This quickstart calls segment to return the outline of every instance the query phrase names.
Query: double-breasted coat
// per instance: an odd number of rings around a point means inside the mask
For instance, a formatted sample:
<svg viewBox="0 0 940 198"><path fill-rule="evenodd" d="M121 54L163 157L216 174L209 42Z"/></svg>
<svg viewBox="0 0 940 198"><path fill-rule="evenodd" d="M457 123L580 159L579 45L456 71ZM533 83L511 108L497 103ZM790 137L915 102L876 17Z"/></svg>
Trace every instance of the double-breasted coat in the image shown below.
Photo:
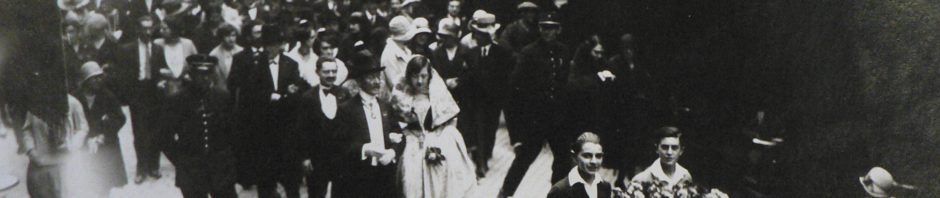
<svg viewBox="0 0 940 198"><path fill-rule="evenodd" d="M173 123L163 125L162 132L168 140L164 149L167 156L176 168L176 185L180 188L213 190L231 188L236 180L236 173L234 149L235 136L233 128L231 109L232 101L230 95L223 90L199 91L184 89L181 93L168 100L162 118L167 123Z"/></svg>

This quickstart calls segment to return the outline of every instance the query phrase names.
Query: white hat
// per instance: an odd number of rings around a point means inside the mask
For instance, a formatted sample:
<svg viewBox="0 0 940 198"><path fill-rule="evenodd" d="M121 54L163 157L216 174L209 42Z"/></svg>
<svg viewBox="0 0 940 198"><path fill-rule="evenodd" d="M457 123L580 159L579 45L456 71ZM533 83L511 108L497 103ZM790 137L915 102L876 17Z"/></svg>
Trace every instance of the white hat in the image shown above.
<svg viewBox="0 0 940 198"><path fill-rule="evenodd" d="M60 9L69 11L78 8L82 7L88 4L90 0L57 0L57 4Z"/></svg>
<svg viewBox="0 0 940 198"><path fill-rule="evenodd" d="M419 18L415 18L412 22L412 23L415 27L416 28L429 28L429 22L426 18L420 17Z"/></svg>
<svg viewBox="0 0 940 198"><path fill-rule="evenodd" d="M457 37L458 35L457 31L459 28L456 24L453 19L449 18L444 18L439 21L437 32L439 34L452 36Z"/></svg>
<svg viewBox="0 0 940 198"><path fill-rule="evenodd" d="M866 192L870 195L874 197L889 197L887 191L898 185L894 180L892 175L888 171L883 168L879 167L873 167L865 176L859 177L859 180Z"/></svg>
<svg viewBox="0 0 940 198"><path fill-rule="evenodd" d="M413 37L415 32L415 28L411 21L407 18L403 16L396 16L390 20L389 25L389 32L392 39L398 41L405 41L409 40Z"/></svg>
<svg viewBox="0 0 940 198"><path fill-rule="evenodd" d="M81 80L79 84L81 84L88 80L90 78L104 74L101 68L97 62L93 61L90 61L83 64L80 69Z"/></svg>
<svg viewBox="0 0 940 198"><path fill-rule="evenodd" d="M476 12L473 17L475 22L470 26L475 30L489 33L493 34L500 28L500 24L496 23L496 16L492 14L488 13L484 11L485 12L479 13L479 16ZM486 25L486 27L481 27L481 25Z"/></svg>
<svg viewBox="0 0 940 198"><path fill-rule="evenodd" d="M416 3L420 3L420 0L405 0L401 5L401 7L405 7L409 5L410 4Z"/></svg>

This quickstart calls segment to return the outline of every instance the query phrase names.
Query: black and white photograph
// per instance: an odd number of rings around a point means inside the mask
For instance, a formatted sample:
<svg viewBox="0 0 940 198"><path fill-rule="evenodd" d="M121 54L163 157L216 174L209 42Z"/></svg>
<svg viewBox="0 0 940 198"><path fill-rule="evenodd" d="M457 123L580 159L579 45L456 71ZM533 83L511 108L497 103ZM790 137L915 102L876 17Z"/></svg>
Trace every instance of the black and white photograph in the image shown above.
<svg viewBox="0 0 940 198"><path fill-rule="evenodd" d="M0 0L0 198L801 198L805 197L940 198L940 64L940 2L925 0L794 0L790 1L670 0Z"/></svg>

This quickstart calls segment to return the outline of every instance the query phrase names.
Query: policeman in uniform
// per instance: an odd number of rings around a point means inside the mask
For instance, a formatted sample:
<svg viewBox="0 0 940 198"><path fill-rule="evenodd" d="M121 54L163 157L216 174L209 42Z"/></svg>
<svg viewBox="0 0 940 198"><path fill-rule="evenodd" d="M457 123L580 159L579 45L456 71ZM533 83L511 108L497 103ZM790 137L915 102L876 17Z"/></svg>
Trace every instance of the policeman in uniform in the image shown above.
<svg viewBox="0 0 940 198"><path fill-rule="evenodd" d="M510 99L510 113L507 118L511 141L521 143L516 149L516 156L505 178L500 197L509 197L513 195L531 163L535 160L541 149L543 142L547 141L551 147L554 155L552 182L560 180L565 177L571 166L568 155L571 150L565 145L570 145L569 141L575 138L565 119L567 109L565 93L569 70L570 54L567 46L557 40L562 27L552 15L544 17L539 23L540 38L522 49L516 65L510 77L510 84L513 88Z"/></svg>
<svg viewBox="0 0 940 198"><path fill-rule="evenodd" d="M218 59L206 55L198 54L187 57L187 61L191 66L182 92L170 99L165 107L162 119L166 121L162 129L169 139L165 153L177 170L176 184L181 190L184 198L204 198L210 195L214 198L232 198L237 197L234 186L236 180L235 157L233 151L233 133L230 113L232 101L231 95L215 84L215 68Z"/></svg>

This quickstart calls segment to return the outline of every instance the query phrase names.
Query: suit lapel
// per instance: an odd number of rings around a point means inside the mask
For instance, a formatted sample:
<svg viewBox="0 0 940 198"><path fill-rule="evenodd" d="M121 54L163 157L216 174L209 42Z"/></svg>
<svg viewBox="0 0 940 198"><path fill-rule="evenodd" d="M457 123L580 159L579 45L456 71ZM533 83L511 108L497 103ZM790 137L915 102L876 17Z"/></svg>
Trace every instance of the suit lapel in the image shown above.
<svg viewBox="0 0 940 198"><path fill-rule="evenodd" d="M599 183L598 188L598 198L609 198L611 197L612 189L610 183L604 182L603 181Z"/></svg>
<svg viewBox="0 0 940 198"><path fill-rule="evenodd" d="M274 86L274 83L271 74L270 68L270 64L267 59L262 55L257 57L256 57L254 62L258 69L260 74L261 74L262 83L268 87L268 88L272 88L273 90L277 91L277 87Z"/></svg>
<svg viewBox="0 0 940 198"><path fill-rule="evenodd" d="M288 68L290 68L288 65L290 60L286 60L288 59L285 55L281 54L280 56L279 54L278 67L278 84L277 82L278 88L276 89L280 89L280 87L286 87L287 81L289 74Z"/></svg>

